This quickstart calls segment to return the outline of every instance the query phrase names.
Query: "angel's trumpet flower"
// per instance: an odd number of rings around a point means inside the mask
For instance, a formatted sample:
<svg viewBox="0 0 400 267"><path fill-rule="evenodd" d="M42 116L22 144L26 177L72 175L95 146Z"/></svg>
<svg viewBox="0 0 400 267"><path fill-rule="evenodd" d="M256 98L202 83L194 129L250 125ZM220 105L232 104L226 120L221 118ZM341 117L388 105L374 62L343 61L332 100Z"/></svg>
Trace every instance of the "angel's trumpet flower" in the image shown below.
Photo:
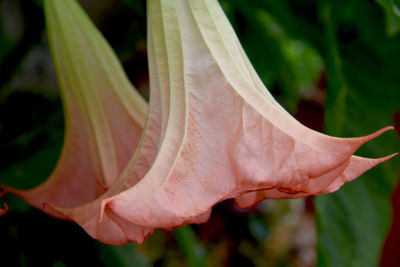
<svg viewBox="0 0 400 267"><path fill-rule="evenodd" d="M262 84L245 55L229 24L216 1L192 0L148 0L148 45L151 89L149 114L143 136L136 152L121 175L105 194L94 201L78 207L65 209L53 206L58 211L79 223L89 234L103 242L111 244L123 244L133 240L141 242L152 232L152 228L172 228L188 223L207 221L212 206L223 199L239 196L239 204L246 206L254 204L266 197L299 197L333 191L368 169L390 157L379 159L368 159L352 156L357 148L389 128L384 129L367 137L348 139L330 137L310 130L300 124L278 105ZM258 191L255 196L247 192Z"/></svg>
<svg viewBox="0 0 400 267"><path fill-rule="evenodd" d="M49 41L60 87L65 116L65 133L63 149L57 165L49 178L42 184L30 190L19 190L3 186L5 190L15 193L32 205L56 217L65 217L48 206L73 207L91 201L106 191L125 167L132 155L138 143L145 121L147 109L147 104L129 82L118 60L105 40L79 7L75 1L44 0Z"/></svg>
<svg viewBox="0 0 400 267"><path fill-rule="evenodd" d="M161 86L168 87L166 59L165 56L158 56L157 63L154 56L149 56L149 66L151 74L150 79L150 108L143 134L137 148L130 161L127 167L113 184L103 195L92 201L79 206L69 207L65 207L57 205L48 205L53 211L78 223L93 237L105 243L115 245L120 245L128 243L132 240L142 242L146 236L150 235L153 229L143 226L134 225L127 221L120 220L112 213L106 212L99 223L99 217L101 210L101 202L105 199L113 196L135 185L148 171L156 156L161 136L162 120L166 122L166 116L168 116L168 106L161 108L163 100L163 105L168 105L168 92L168 88L160 89ZM54 4L60 4L55 0L48 0ZM114 220L118 220L122 227L115 223ZM152 44L148 49L153 52L153 48ZM62 27L68 27L68 25L59 25ZM151 51L150 55L154 55Z"/></svg>
<svg viewBox="0 0 400 267"><path fill-rule="evenodd" d="M151 75L168 76L169 86L161 87L161 91L168 89L169 101L165 106L161 105L161 111L168 114L157 155L149 171L135 186L103 201L104 208L114 214L123 229L125 221L144 227L169 229L188 223L202 221L213 205L225 199L237 197L249 192L264 190L255 198L251 195L245 195L237 200L243 206L254 204L262 198L293 198L332 192L374 166L392 157L393 155L378 159L371 159L353 156L354 152L363 144L392 128L388 127L368 136L347 139L328 136L314 131L303 126L280 107L260 81L244 53L217 0L149 0L150 32L160 32L163 43L155 46L156 50L164 50L168 69Z"/></svg>
<svg viewBox="0 0 400 267"><path fill-rule="evenodd" d="M150 168L156 157L161 141L164 137L168 121L170 109L170 78L168 70L175 64L167 58L167 53L162 28L150 26L153 24L163 23L160 16L155 16L151 8L148 8L148 46L150 78L150 99L149 112L143 134L136 151L126 168L110 188L99 198L89 203L72 208L63 208L52 205L49 206L64 216L75 221L79 224L93 237L105 243L115 245L119 245L128 243L132 241L142 242L147 236L151 234L153 229L143 225L136 225L120 217L116 214L108 209L104 211L102 205L103 200L113 197L119 193L132 187L144 177ZM196 222L204 222L209 218L208 212L193 220ZM99 216L101 212L101 219L99 222ZM151 1L148 7L152 7Z"/></svg>
<svg viewBox="0 0 400 267"><path fill-rule="evenodd" d="M188 223L198 223L206 221L214 204L228 198L236 198L241 206L251 205L266 197L279 198L295 197L332 192L370 168L390 158L368 159L352 155L360 146L390 128L383 129L369 136L349 139L330 137L308 129L291 117L271 96L258 77L248 60L230 25L216 0L148 0L148 43L151 91L150 96L150 108L143 136L135 153L126 168L109 189L96 200L77 207L67 208L57 205L48 205L55 211L79 223L89 234L103 242L111 244L122 244L134 240L140 242L155 228L169 229Z"/></svg>

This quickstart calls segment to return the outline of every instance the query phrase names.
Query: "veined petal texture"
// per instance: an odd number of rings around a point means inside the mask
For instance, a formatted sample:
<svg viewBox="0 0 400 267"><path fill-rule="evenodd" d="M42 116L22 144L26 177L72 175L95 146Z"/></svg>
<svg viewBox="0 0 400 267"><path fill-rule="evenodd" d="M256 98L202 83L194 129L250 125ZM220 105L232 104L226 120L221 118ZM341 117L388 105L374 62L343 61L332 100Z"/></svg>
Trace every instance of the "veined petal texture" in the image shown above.
<svg viewBox="0 0 400 267"><path fill-rule="evenodd" d="M332 192L393 155L378 159L368 159L352 155L361 146L392 127L387 127L368 136L355 138L340 138L328 136L309 129L299 123L277 103L262 83L249 61L217 0L148 0L148 44L150 79L150 106L146 122L134 124L136 114L144 114L145 103L134 95L136 102L128 103L129 96L120 98L113 95L121 86L111 92L105 90L104 84L118 84L110 82L119 75L100 75L99 80L78 74L92 72L100 74L119 63L100 65L106 58L106 43L93 45L94 31L85 32L89 20L70 20L80 14L75 3L67 1L46 0L46 12L73 10L70 15L58 16L54 19L60 26L65 19L69 24L60 36L66 40L75 33L78 43L52 40L55 59L66 53L68 58L56 67L67 72L64 83L81 86L86 84L92 90L62 95L76 101L65 101L80 119L74 134L87 142L80 153L87 156L92 165L84 165L83 170L92 166L92 182L97 188L87 199L66 204L50 201L46 207L58 216L76 221L93 237L105 243L118 245L134 241L141 242L156 228L170 229L190 223L201 223L207 220L214 204L233 197L241 207L251 206L266 198L295 198ZM138 146L130 161L120 168L113 134L126 134L131 137L136 125L144 126L144 131L140 139L135 135ZM114 128L112 116L106 114L133 109L132 116L117 116L120 128ZM69 51L75 47L87 46L92 43L92 50L75 58ZM95 64L79 62L87 55L100 60ZM57 188L59 178L53 178L55 182L49 188ZM77 181L65 179L68 188ZM86 129L102 129L99 133ZM81 177L78 168L74 177ZM66 190L62 184L58 190ZM87 106L93 107L84 112Z"/></svg>
<svg viewBox="0 0 400 267"><path fill-rule="evenodd" d="M142 130L144 126L147 110L147 104L130 83L112 49L76 2L72 0L44 0L48 38L59 83L65 116L65 133L63 149L57 165L49 178L42 184L30 190L18 190L4 186L5 190L17 194L30 204L54 216L66 218L48 207L49 204L61 207L73 207L91 201L106 191L123 170L131 157L139 141Z"/></svg>
<svg viewBox="0 0 400 267"><path fill-rule="evenodd" d="M143 225L130 222L117 214L108 208L104 208L108 199L134 186L147 174L158 154L158 151L164 137L169 119L170 109L170 94L171 78L169 74L169 70L175 68L175 59L168 56L163 27L153 27L152 24L161 24L165 23L160 15L159 4L156 2L148 1L148 56L150 75L150 99L149 112L143 134L141 140L135 153L126 168L110 188L101 196L95 200L87 204L71 208L62 208L55 206L50 206L55 210L67 217L75 221L84 228L87 233L104 243L115 245L119 245L128 243L132 241L141 242L152 233L153 228ZM204 222L209 218L210 210L195 218L193 222Z"/></svg>
<svg viewBox="0 0 400 267"><path fill-rule="evenodd" d="M103 201L104 209L113 213L122 221L153 228L169 229L189 223L204 221L213 205L228 198L236 198L241 206L253 205L264 198L292 198L331 192L338 189L343 183L350 181L369 169L393 156L377 159L369 159L353 156L354 152L363 144L392 128L388 127L368 136L356 138L340 138L328 136L306 128L286 112L273 98L261 82L243 51L217 0L149 0L150 32L161 32L168 62L167 71L169 87L161 87L161 91L169 89L169 104L164 105L168 114L157 154L153 163L146 175L133 187ZM153 70L152 75L160 75ZM155 46L156 51L162 47Z"/></svg>

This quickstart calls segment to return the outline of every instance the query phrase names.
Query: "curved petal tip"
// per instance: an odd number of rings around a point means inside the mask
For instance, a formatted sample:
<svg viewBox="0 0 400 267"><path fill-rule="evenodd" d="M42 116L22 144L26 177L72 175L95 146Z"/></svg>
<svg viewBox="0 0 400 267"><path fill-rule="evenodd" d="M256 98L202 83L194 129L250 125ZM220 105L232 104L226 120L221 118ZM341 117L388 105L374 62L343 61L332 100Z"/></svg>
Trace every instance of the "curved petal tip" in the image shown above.
<svg viewBox="0 0 400 267"><path fill-rule="evenodd" d="M389 126L385 127L369 135L362 137L360 138L364 138L367 140L365 141L369 141L373 139L374 139L384 133L390 130L394 130L395 128L392 126Z"/></svg>
<svg viewBox="0 0 400 267"><path fill-rule="evenodd" d="M9 211L9 207L8 207L7 203L4 203L4 208L0 209L0 216L4 215Z"/></svg>
<svg viewBox="0 0 400 267"><path fill-rule="evenodd" d="M318 193L301 191L289 193L282 192L275 188L268 190L259 190L245 193L236 198L235 197L235 202L240 208L244 209L252 207L265 199L269 198L273 199L286 198L291 199L305 197L312 195L329 194L338 190L346 183L353 181L367 171L376 166L398 155L400 153L392 153L394 154L379 158L367 158L356 156L352 156L345 170L325 188ZM387 127L373 134L375 137L393 127ZM299 188L302 188L301 184Z"/></svg>
<svg viewBox="0 0 400 267"><path fill-rule="evenodd" d="M9 207L8 207L7 203L4 203L4 208L0 208L0 216L4 215L9 211ZM0 189L4 190L0 192L0 197L2 197L8 193L8 190L7 192L1 184L0 185Z"/></svg>
<svg viewBox="0 0 400 267"><path fill-rule="evenodd" d="M398 155L400 153L394 153L385 157L377 158L368 158L353 156L347 168L343 174L339 177L325 189L318 194L325 194L332 193L338 190L344 184L353 181L367 171L376 166Z"/></svg>
<svg viewBox="0 0 400 267"><path fill-rule="evenodd" d="M378 137L384 133L391 130L395 130L393 126L388 126L374 132L371 134L364 136L361 137L345 138L346 139L351 143L354 150L353 154L359 147L360 147L366 143Z"/></svg>

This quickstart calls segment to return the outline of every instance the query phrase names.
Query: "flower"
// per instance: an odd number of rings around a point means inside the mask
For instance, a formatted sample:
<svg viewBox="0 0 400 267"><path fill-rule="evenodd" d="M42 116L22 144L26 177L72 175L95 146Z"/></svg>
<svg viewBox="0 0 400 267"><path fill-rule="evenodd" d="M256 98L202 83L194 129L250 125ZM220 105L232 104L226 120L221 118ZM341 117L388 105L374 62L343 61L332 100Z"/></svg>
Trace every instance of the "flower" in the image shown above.
<svg viewBox="0 0 400 267"><path fill-rule="evenodd" d="M145 121L147 110L147 105L145 101L132 86L125 75L121 66L108 44L83 12L74 1L63 1L45 0L45 7L46 18L49 41L60 87L65 116L65 135L63 149L57 165L49 178L42 184L30 190L19 190L4 186L4 190L17 194L30 204L42 210L55 217L66 218L51 208L47 205L56 205L62 207L73 207L91 201L106 191L125 167L132 155L138 143Z"/></svg>
<svg viewBox="0 0 400 267"><path fill-rule="evenodd" d="M161 107L161 111L168 114L162 124L161 142L155 159L146 175L134 186L112 197L103 200L103 207L119 219L115 222L127 222L144 227L169 229L189 223L201 223L206 219L213 205L229 198L236 198L241 206L253 205L264 198L294 198L333 192L346 182L353 180L367 170L395 155L377 159L371 159L353 156L354 152L363 144L393 127L387 127L368 136L356 138L338 138L325 135L306 128L288 114L273 98L260 81L244 52L217 0L149 0L148 4L149 16L149 35L150 59L156 58L155 62L162 67L160 61L165 62L163 70L153 71L151 75L157 75L168 82L168 86L160 87L162 94L169 95L169 103Z"/></svg>
<svg viewBox="0 0 400 267"><path fill-rule="evenodd" d="M50 202L46 206L63 217L76 221L93 237L105 243L119 245L132 241L142 242L155 228L170 229L189 223L203 223L209 218L212 207L217 203L229 198L235 198L241 207L251 206L265 198L294 198L333 192L374 166L394 156L394 154L380 159L371 159L354 156L354 152L363 144L393 127L387 127L365 137L351 138L340 138L328 136L309 129L299 123L278 104L264 86L251 65L221 8L216 0L148 0L148 43L150 78L150 106L144 129L136 150L124 169L117 178L107 180L104 193L75 205L64 206ZM83 16L72 1L45 0L47 15L61 18L63 13L68 17ZM57 32L61 32L71 27L67 20L60 20ZM80 36L80 40L94 36L93 30L89 30ZM88 23L81 25L78 19L73 28L87 27ZM53 47L57 49L57 40L53 40ZM73 44L66 43L65 51ZM122 129L129 134L132 129ZM89 65L95 69L97 65ZM99 106L110 104L105 102Z"/></svg>
<svg viewBox="0 0 400 267"><path fill-rule="evenodd" d="M128 243L134 240L138 242L143 242L145 238L151 234L154 229L144 226L136 225L124 220L109 210L103 211L102 206L102 201L134 186L147 173L156 157L159 146L168 116L169 95L167 73L167 62L165 56L157 55L157 57L151 53L149 60L149 68L151 73L150 80L150 106L146 124L140 141L136 150L126 168L107 191L95 200L80 206L66 208L55 205L49 205L54 211L69 219L73 220L83 227L88 234L102 242L113 245L120 245ZM153 46L147 49L153 51ZM99 220L100 213L102 213L102 218ZM65 28L69 25L63 25ZM159 53L163 51L156 51Z"/></svg>
<svg viewBox="0 0 400 267"><path fill-rule="evenodd" d="M385 128L369 136L349 139L330 137L308 129L291 117L271 96L261 82L244 53L217 1L200 0L148 0L148 44L151 92L149 113L141 142L126 168L104 195L94 201L75 208L53 208L79 223L91 236L109 244L119 245L132 241L142 242L156 228L170 229L189 223L202 223L208 219L212 206L225 199L236 197L241 206L252 205L266 197L294 197L331 192L375 165L390 158L372 159L361 158L352 155L362 144L374 138L391 127Z"/></svg>

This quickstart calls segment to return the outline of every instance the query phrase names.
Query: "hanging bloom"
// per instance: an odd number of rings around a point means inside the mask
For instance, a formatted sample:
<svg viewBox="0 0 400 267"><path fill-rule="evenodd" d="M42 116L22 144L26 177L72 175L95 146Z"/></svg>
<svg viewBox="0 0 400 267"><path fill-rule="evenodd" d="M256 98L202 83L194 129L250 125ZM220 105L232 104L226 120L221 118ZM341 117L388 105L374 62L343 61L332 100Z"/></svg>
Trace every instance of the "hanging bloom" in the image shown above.
<svg viewBox="0 0 400 267"><path fill-rule="evenodd" d="M113 213L121 227L128 221L138 226L169 229L190 223L203 221L213 205L228 198L236 198L241 206L252 205L264 198L294 198L333 192L346 182L353 180L367 170L393 156L376 159L371 159L353 156L354 152L363 144L393 127L388 127L368 136L348 139L328 136L306 128L293 118L275 101L261 82L243 51L217 0L148 0L150 39L155 39L154 51L149 50L156 55L163 55L168 63L164 71L152 72L152 76L157 75L168 81L168 86L160 87L162 94L169 95L169 104L161 105L161 112L169 114L162 123L161 142L155 159L146 175L134 186L110 198L103 200L105 210Z"/></svg>
<svg viewBox="0 0 400 267"><path fill-rule="evenodd" d="M141 242L156 228L170 229L189 223L201 223L207 220L214 204L229 198L235 198L241 207L252 205L265 198L290 198L334 192L343 184L357 177L367 170L393 156L377 159L370 159L354 156L354 152L363 144L392 128L387 127L369 136L349 139L330 137L306 128L289 115L273 98L261 82L246 56L217 0L148 0L148 43L150 78L150 107L144 131L136 150L126 167L114 182L104 182L107 191L90 202L82 201L76 205L60 205L52 201L46 206L61 216L76 221L93 237L105 243L117 245L135 241ZM68 11L66 17L80 15L73 1L46 0L46 15L59 17ZM71 26L60 19L58 31L62 32ZM84 33L93 36L93 30ZM89 38L82 34L81 39Z"/></svg>
<svg viewBox="0 0 400 267"><path fill-rule="evenodd" d="M123 191L135 186L146 174L152 165L155 159L166 130L170 109L170 91L169 64L171 64L167 57L163 34L160 28L154 28L149 25L162 23L159 16L155 21L152 20L153 16L149 9L148 22L148 44L150 79L150 103L149 112L141 140L132 158L126 168L110 188L101 196L97 199L89 203L79 206L71 208L64 208L53 205L49 205L49 207L79 224L93 237L104 243L115 245L120 245L128 243L132 241L143 242L145 238L151 234L153 229L144 225L140 225L134 224L120 217L109 209L103 210L102 201L114 196ZM205 222L209 216L209 211L194 220L194 222ZM101 213L101 220L98 219Z"/></svg>
<svg viewBox="0 0 400 267"><path fill-rule="evenodd" d="M62 153L56 167L50 177L42 184L30 190L19 190L3 186L4 190L17 194L32 205L54 216L64 218L61 214L48 207L48 205L56 205L62 207L73 207L91 201L106 191L123 170L131 157L138 143L144 125L147 108L147 104L132 86L125 75L121 66L108 44L83 12L74 1L62 1L44 0L49 41L60 87L65 116L65 137Z"/></svg>
<svg viewBox="0 0 400 267"><path fill-rule="evenodd" d="M369 136L349 139L330 137L308 129L291 117L272 97L261 82L244 53L217 1L199 0L148 0L148 43L150 78L150 107L145 130L138 148L126 168L104 195L89 203L73 208L51 207L80 224L91 236L105 243L117 245L135 241L141 242L156 228L170 229L189 223L202 223L208 219L212 206L225 199L237 197L240 206L252 205L265 198L290 198L332 192L377 164L391 158L369 159L353 156L358 147L390 128L383 129Z"/></svg>

